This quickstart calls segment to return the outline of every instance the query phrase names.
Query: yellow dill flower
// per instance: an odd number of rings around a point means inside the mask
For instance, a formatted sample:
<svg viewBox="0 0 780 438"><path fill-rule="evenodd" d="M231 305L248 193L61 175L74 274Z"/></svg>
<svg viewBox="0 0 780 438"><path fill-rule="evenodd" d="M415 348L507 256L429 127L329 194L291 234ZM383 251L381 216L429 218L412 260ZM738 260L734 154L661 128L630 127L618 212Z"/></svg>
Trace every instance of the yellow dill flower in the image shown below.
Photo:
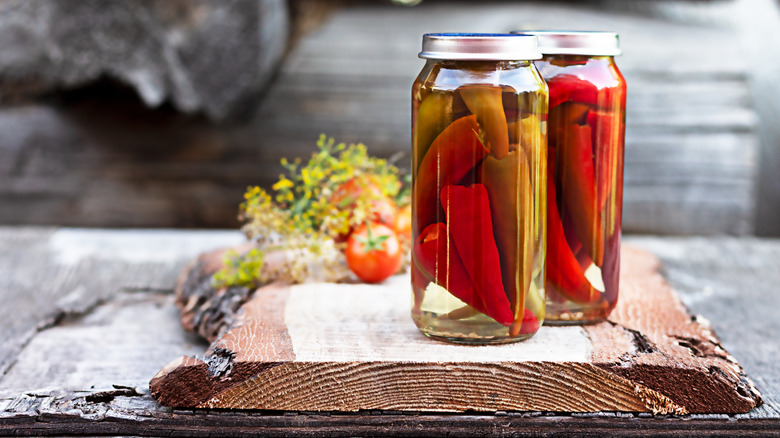
<svg viewBox="0 0 780 438"><path fill-rule="evenodd" d="M301 169L301 178L303 182L306 186L312 185L309 169L305 168Z"/></svg>
<svg viewBox="0 0 780 438"><path fill-rule="evenodd" d="M278 182L277 182L272 186L273 190L277 191L279 190L286 189L294 187L294 183L283 175L280 175L279 180Z"/></svg>

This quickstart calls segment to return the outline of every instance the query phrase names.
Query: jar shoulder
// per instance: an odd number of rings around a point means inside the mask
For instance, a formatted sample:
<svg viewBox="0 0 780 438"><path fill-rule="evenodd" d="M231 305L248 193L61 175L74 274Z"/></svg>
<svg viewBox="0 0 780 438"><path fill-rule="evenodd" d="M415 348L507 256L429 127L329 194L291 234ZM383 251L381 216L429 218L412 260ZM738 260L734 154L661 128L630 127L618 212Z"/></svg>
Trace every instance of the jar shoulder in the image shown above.
<svg viewBox="0 0 780 438"><path fill-rule="evenodd" d="M505 89L512 89L517 93L540 92L546 92L546 85L535 65L531 62L513 63L492 63L462 61L458 62L442 62L428 61L415 81L414 89L446 91L453 91L463 86L472 85L482 85L499 86Z"/></svg>
<svg viewBox="0 0 780 438"><path fill-rule="evenodd" d="M541 60L535 61L536 66L544 79L549 82L555 80L556 77L564 75L576 76L580 79L590 82L600 88L606 87L610 88L617 87L625 87L626 83L624 78L617 65L612 57L555 56L557 57L546 57Z"/></svg>

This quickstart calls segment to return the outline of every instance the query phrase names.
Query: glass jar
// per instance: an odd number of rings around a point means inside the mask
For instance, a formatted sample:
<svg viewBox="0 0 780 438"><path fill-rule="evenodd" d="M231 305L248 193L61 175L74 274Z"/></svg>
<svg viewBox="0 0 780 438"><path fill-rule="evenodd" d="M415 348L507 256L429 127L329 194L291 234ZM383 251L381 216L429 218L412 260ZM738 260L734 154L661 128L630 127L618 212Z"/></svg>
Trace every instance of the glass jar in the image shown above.
<svg viewBox="0 0 780 438"><path fill-rule="evenodd" d="M436 339L469 344L507 343L528 339L536 333L544 319L544 279L547 87L531 60L540 58L535 37L512 35L471 34L428 34L423 36L423 50L418 56L427 60L412 88L413 251L412 256L413 320L422 333Z"/></svg>
<svg viewBox="0 0 780 438"><path fill-rule="evenodd" d="M549 105L547 253L546 259L547 325L557 325L591 323L604 320L616 305L618 298L622 207L626 82L615 63L614 56L620 54L617 34L610 32L569 32L540 31L524 33L538 36L540 50L544 56L536 64L549 87L550 98Z"/></svg>

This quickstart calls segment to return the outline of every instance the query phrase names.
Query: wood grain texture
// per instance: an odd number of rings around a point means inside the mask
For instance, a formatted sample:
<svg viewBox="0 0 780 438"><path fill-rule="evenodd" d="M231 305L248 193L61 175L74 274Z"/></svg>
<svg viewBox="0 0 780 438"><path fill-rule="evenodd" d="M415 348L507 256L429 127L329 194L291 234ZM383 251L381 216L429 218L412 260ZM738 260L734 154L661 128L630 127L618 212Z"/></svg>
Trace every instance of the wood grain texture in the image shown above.
<svg viewBox="0 0 780 438"><path fill-rule="evenodd" d="M747 378L738 362L724 350L706 320L689 315L679 298L660 275L660 261L649 253L625 246L624 255L634 263L622 264L620 298L622 305L617 306L609 318L611 323L625 330L632 338L634 348L628 351L629 356L615 356L618 352L608 336L601 335L605 325L589 327L596 357L603 356L605 360L597 360L600 365L615 374L661 392L674 394L671 398L690 412L712 412L733 413L746 412L753 408L761 398L753 383ZM684 364L685 371L678 370L679 364ZM642 279L640 282L627 279Z"/></svg>
<svg viewBox="0 0 780 438"><path fill-rule="evenodd" d="M240 233L212 232L93 230L90 239L73 239L78 233L67 232L72 237L56 239L61 243L70 242L82 249L81 255L98 261L69 274L75 283L99 270L107 289L86 289L85 298L103 291L118 291L82 313L71 313L34 331L24 344L4 351L13 366L0 375L0 436L127 436L146 435L203 437L210 436L422 436L556 436L566 431L589 436L617 435L628 436L780 436L780 346L778 342L780 297L775 288L780 282L780 241L742 238L670 238L627 236L627 242L656 254L662 261L662 276L675 288L685 305L695 313L707 316L723 345L739 362L761 391L765 404L744 414L691 414L683 417L637 413L606 412L573 414L536 411L456 414L377 410L354 413L300 411L255 411L196 409L172 409L159 405L148 392L149 379L174 356L200 354L208 347L180 328L173 296L166 293L185 261L211 246L224 245L232 234L240 241ZM0 283L0 299L16 307L0 306L0 328L5 333L21 321L36 320L35 311L45 309L23 304L24 299L47 305L35 295L45 293L37 279L54 270L51 264L30 265L24 272L15 261L54 260L49 243L38 245L10 245L8 235L47 243L54 230L5 228L4 240L0 239ZM143 255L147 264L130 276L108 267L131 260L132 254ZM612 332L629 348L634 340L623 331ZM59 256L56 260L76 262L76 256ZM152 248L151 255L138 248Z"/></svg>
<svg viewBox="0 0 780 438"><path fill-rule="evenodd" d="M170 291L177 276L185 264L201 251L224 245L224 241L240 242L242 238L240 232L180 233L173 231L127 231L119 233L105 230L53 229L18 227L0 227L0 295L3 301L0 310L0 376L6 373L13 365L19 353L39 332L71 316L87 313L123 290L142 289L162 289Z"/></svg>
<svg viewBox="0 0 780 438"><path fill-rule="evenodd" d="M645 412L669 414L746 412L762 402L760 395L736 361L724 351L708 326L691 317L676 295L659 274L658 258L628 246L623 250L620 303L609 321L589 327L544 327L528 342L502 346L476 347L452 345L427 339L416 331L409 317L408 277L398 276L379 286L359 285L307 284L290 287L270 285L250 293L235 314L227 317L231 324L225 333L214 338L207 359L181 358L168 365L150 383L151 393L161 404L179 407L331 411L382 410L460 412L468 411ZM215 308L224 309L225 293L183 281L177 289L177 296L194 296L184 286L194 287ZM214 253L202 256L194 269L210 266ZM190 271L183 276L208 281L208 275ZM192 308L182 307L182 320L191 320Z"/></svg>
<svg viewBox="0 0 780 438"><path fill-rule="evenodd" d="M780 435L780 422L776 419L753 419L710 416L706 418L655 416L648 414L604 413L571 415L537 412L517 413L513 412L453 414L387 411L368 411L357 414L341 413L199 410L179 410L161 409L149 395L129 396L121 395L108 402L85 403L83 395L53 392L47 394L23 396L11 400L11 411L0 412L0 435L25 436L157 436L204 437L268 436L272 437L415 436L465 437L481 436L492 437L527 437L573 435L588 436L619 436L644 437L648 436L681 437L701 436L712 437L770 437Z"/></svg>
<svg viewBox="0 0 780 438"><path fill-rule="evenodd" d="M764 404L743 416L747 418L761 418L780 415L780 344L777 339L780 329L780 320L777 316L777 310L780 306L780 295L777 291L777 286L780 282L780 240L721 238L714 239L696 238L666 238L633 236L627 239L630 243L653 253L663 261L663 276L678 292L686 306L709 320L723 347L737 359L754 381L762 393Z"/></svg>

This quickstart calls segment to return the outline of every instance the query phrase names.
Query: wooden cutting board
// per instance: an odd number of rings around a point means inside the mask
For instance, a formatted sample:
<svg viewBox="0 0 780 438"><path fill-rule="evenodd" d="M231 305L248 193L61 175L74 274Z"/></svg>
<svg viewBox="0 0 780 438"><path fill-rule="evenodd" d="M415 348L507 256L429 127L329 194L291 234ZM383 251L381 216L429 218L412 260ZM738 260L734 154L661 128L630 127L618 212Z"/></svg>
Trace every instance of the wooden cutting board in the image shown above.
<svg viewBox="0 0 780 438"><path fill-rule="evenodd" d="M660 263L652 254L628 246L623 247L620 302L607 322L584 327L544 327L528 342L496 346L462 346L430 340L419 333L410 318L410 288L408 276L395 276L381 285L317 283L292 286L270 285L253 291L243 288L214 291L209 285L210 276L219 266L221 251L204 254L184 272L176 290L184 327L208 338L213 343L204 358L182 357L166 365L150 382L152 395L164 406L187 407L319 411L381 410L442 412L485 411L539 411L576 412L619 411L670 414L705 413L743 413L762 403L759 393L735 359L725 351L703 317L689 315L676 294L659 273Z"/></svg>

